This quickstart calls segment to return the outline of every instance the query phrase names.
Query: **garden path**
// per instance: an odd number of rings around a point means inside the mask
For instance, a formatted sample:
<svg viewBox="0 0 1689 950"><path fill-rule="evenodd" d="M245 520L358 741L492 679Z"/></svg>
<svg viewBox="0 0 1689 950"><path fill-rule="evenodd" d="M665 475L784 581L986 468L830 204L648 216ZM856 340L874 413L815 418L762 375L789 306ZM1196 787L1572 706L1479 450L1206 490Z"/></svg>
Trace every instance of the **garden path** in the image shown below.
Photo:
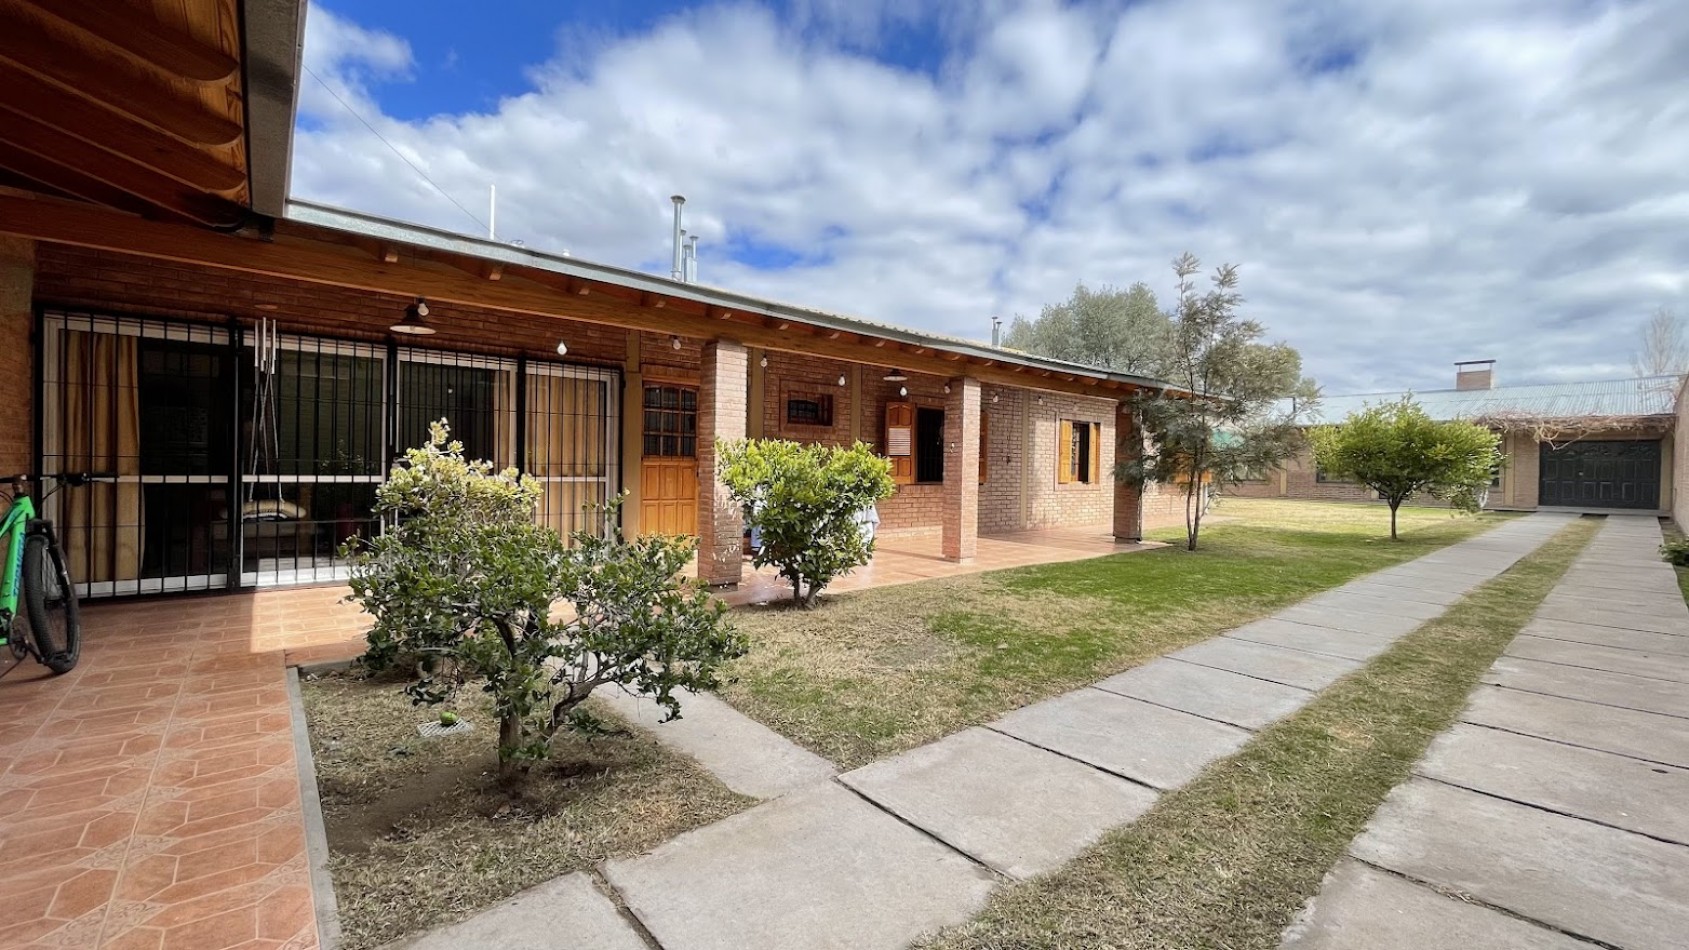
<svg viewBox="0 0 1689 950"><path fill-rule="evenodd" d="M1672 569L1654 553L1662 538L1656 518L1611 515L1473 694L1461 721L1435 741L1409 780L1394 790L1285 940L1287 950L1354 948L1441 950L1502 946L1541 950L1680 946L1689 924L1689 712L1689 614Z"/></svg>
<svg viewBox="0 0 1689 950"><path fill-rule="evenodd" d="M1319 690L1368 661L1478 585L1503 572L1562 528L1571 516L1536 513L1411 562L1364 577L1261 620L1080 690L1014 711L999 720L828 780L807 781L760 806L678 838L639 858L607 862L603 875L648 936L665 950L905 947L920 935L968 919L999 883L1052 870L1114 827L1130 822L1212 762L1237 750L1260 728L1304 706ZM547 912L557 934L569 932L556 907L512 903L458 926L508 926L497 915Z"/></svg>

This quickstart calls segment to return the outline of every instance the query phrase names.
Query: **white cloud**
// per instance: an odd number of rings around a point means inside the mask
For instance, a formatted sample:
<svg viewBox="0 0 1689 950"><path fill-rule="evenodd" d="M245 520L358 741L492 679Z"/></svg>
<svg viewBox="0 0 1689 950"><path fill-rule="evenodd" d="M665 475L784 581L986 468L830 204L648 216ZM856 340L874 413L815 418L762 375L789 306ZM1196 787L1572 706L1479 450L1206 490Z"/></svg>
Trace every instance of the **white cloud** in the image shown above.
<svg viewBox="0 0 1689 950"><path fill-rule="evenodd" d="M1689 306L1689 100L1689 23L1668 0L1591 4L1573 0L1430 0L1421 4L1153 1L1118 9L1037 2L938 6L810 0L783 17L751 5L712 6L666 19L649 32L565 47L529 71L534 85L488 112L402 122L379 112L381 86L419 73L408 43L313 8L306 62L457 201L481 214L488 182L499 183L501 236L597 260L667 272L667 195L687 193L689 227L702 235L705 282L883 320L983 338L993 314L1032 313L1080 281L1169 287L1168 261L1187 248L1211 263L1240 263L1248 313L1303 350L1309 368L1332 392L1448 385L1454 359L1497 357L1504 381L1571 379L1621 375L1641 326L1655 306ZM296 195L469 232L477 228L306 78L294 171ZM915 70L878 62L870 52L916 28L945 40L940 68ZM766 269L726 258L755 245L796 254L793 265Z"/></svg>

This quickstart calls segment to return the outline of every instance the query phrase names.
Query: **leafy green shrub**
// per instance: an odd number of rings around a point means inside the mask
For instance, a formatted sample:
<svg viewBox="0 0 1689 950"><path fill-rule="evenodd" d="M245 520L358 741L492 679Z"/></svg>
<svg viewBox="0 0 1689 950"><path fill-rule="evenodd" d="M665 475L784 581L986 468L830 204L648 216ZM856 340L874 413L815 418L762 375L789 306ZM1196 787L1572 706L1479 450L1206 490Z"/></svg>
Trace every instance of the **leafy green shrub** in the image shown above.
<svg viewBox="0 0 1689 950"><path fill-rule="evenodd" d="M752 562L757 566L774 565L793 586L793 602L812 607L821 590L835 579L870 560L874 543L864 535L858 515L894 492L889 461L875 454L869 446L860 442L848 448L801 444L782 440L745 440L720 445L719 476L734 500L747 510L747 521L756 531L761 542Z"/></svg>
<svg viewBox="0 0 1689 950"><path fill-rule="evenodd" d="M373 616L365 662L379 670L401 655L420 657L418 677L406 687L416 704L438 704L469 680L481 680L500 722L498 748L502 775L511 777L547 755L551 738L566 724L589 730L593 722L579 706L597 686L613 684L653 697L673 719L681 713L676 689L713 689L720 663L743 654L742 640L723 622L724 605L679 578L694 550L691 541L651 537L626 542L615 526L619 497L600 509L604 533L579 532L567 540L534 521L540 483L512 469L494 472L490 463L466 460L443 420L432 426L429 443L409 451L377 491L376 511L389 526L378 538L349 541L352 599Z"/></svg>
<svg viewBox="0 0 1689 950"><path fill-rule="evenodd" d="M1660 552L1664 560L1678 567L1689 567L1689 537L1679 537L1665 542L1660 548Z"/></svg>
<svg viewBox="0 0 1689 950"><path fill-rule="evenodd" d="M1338 425L1318 427L1311 434L1316 462L1332 477L1352 480L1378 492L1391 510L1391 539L1397 539L1397 511L1410 496L1423 492L1448 503L1455 509L1475 513L1480 509L1497 467L1505 461L1499 448L1502 437L1489 429L1467 421L1434 421L1410 396L1394 402L1369 407Z"/></svg>

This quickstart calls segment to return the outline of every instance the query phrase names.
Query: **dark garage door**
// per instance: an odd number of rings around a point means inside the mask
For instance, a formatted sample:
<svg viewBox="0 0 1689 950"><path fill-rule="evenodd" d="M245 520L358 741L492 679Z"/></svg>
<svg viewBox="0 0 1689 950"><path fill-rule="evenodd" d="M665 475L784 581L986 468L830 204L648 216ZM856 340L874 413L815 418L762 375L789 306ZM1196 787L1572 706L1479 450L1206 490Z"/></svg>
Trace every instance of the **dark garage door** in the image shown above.
<svg viewBox="0 0 1689 950"><path fill-rule="evenodd" d="M1567 506L1656 510L1659 506L1661 450L1659 441L1590 441L1554 448L1545 443L1541 447L1540 504L1544 506Z"/></svg>

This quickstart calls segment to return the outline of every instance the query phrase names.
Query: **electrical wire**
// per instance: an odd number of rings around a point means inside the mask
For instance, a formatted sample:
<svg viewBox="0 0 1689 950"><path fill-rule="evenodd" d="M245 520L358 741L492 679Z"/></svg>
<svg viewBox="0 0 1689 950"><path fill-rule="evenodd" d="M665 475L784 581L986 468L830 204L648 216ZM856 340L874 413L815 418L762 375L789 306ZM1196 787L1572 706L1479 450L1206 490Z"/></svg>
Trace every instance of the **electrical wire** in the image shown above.
<svg viewBox="0 0 1689 950"><path fill-rule="evenodd" d="M302 64L305 72L313 78L349 113L432 187L478 225L484 231L489 230L487 224L454 198L388 140L369 122L328 84L307 65Z"/></svg>

